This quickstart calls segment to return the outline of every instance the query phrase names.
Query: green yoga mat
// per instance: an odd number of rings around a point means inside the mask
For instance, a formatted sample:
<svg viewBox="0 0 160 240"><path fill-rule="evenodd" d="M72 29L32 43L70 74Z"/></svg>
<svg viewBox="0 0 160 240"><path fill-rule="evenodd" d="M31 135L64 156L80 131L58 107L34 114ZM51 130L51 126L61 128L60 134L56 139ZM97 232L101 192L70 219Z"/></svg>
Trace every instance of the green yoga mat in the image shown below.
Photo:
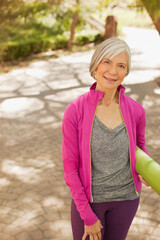
<svg viewBox="0 0 160 240"><path fill-rule="evenodd" d="M150 157L142 150L138 147L136 149L136 165L135 165L137 173L141 175L144 179L152 188L152 189L160 195L160 165Z"/></svg>

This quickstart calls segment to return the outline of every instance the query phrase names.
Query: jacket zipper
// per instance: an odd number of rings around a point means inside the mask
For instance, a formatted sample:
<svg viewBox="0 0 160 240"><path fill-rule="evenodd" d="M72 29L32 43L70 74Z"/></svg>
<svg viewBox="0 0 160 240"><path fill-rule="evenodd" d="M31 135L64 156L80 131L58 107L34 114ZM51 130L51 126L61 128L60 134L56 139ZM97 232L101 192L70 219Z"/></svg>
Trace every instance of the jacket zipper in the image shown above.
<svg viewBox="0 0 160 240"><path fill-rule="evenodd" d="M120 89L119 96L119 103L121 115L126 128L128 137L129 141L129 149L130 163L130 168L131 172L134 185L135 189L135 192L138 197L139 195L139 193L137 191L134 180L132 170L131 163L131 159L130 146L130 141L127 127L126 127L126 123L125 123L121 108L120 101L121 90Z"/></svg>
<svg viewBox="0 0 160 240"><path fill-rule="evenodd" d="M95 114L96 110L95 110L93 119L91 128L90 137L90 196L91 204L93 202L92 189L92 173L91 158L91 136L93 127L94 117L95 119ZM97 104L96 107L97 109Z"/></svg>

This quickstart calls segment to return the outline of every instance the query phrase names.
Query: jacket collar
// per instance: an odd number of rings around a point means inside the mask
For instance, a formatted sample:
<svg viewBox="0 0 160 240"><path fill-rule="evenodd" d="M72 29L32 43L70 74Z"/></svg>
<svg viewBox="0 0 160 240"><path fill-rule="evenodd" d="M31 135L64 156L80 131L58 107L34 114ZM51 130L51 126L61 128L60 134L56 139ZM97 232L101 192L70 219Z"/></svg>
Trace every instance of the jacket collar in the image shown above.
<svg viewBox="0 0 160 240"><path fill-rule="evenodd" d="M96 103L103 98L104 94L105 93L98 90L95 90L97 82L95 82L91 85L90 90L90 100L91 104L92 104ZM121 96L123 95L125 91L125 87L121 85L120 85L117 90L118 90L118 91L121 95Z"/></svg>

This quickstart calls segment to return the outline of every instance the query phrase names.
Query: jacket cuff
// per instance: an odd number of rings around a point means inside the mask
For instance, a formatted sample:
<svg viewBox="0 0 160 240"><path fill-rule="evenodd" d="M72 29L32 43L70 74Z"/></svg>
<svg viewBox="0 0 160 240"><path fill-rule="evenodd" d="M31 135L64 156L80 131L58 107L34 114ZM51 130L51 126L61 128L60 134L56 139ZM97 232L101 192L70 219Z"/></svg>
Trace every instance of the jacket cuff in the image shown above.
<svg viewBox="0 0 160 240"><path fill-rule="evenodd" d="M92 210L91 211L88 216L88 218L84 219L84 223L87 227L88 226L92 225L96 223L98 219L97 217Z"/></svg>

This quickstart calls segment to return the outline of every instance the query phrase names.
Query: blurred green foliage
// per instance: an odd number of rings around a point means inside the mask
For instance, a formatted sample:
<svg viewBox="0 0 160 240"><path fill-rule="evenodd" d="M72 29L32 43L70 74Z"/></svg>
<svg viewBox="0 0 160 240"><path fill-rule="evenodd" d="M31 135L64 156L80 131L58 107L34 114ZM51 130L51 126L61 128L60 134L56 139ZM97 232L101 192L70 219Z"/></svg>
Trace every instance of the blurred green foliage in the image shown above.
<svg viewBox="0 0 160 240"><path fill-rule="evenodd" d="M11 0L0 0L1 11L0 18L0 49L1 59L4 61L8 61L16 59L21 57L25 57L33 53L39 53L45 51L49 49L53 50L61 48L67 48L67 45L70 33L70 27L72 19L74 13L74 9L70 8L66 8L60 5L60 1L50 0L44 2L40 1L34 1ZM81 45L93 41L95 36L91 36L90 34L84 36L80 36L76 38L76 43ZM77 26L76 27L76 31L80 32L84 27L85 23L83 19L80 14Z"/></svg>
<svg viewBox="0 0 160 240"><path fill-rule="evenodd" d="M79 5L75 0L0 0L1 13L0 14L0 60L8 61L27 56L33 53L38 53L49 50L53 50L61 48L67 48L67 44L70 36L70 28L75 11L79 11L79 18L76 26L75 43L77 45L82 45L102 40L104 38L98 32L94 31L92 27L88 27L84 19L86 17L88 17L88 13L95 15L97 14L96 18L100 18L100 14L104 13L105 19L108 14L112 14L112 8L115 9L119 1L109 0L94 0L96 1L89 0L85 1L81 0ZM130 8L135 8L142 9L144 4L142 2L150 3L149 7L151 10L157 1L141 0L125 0ZM135 24L136 18L131 16L131 12L127 15L127 11L121 18L121 19L125 17ZM111 6L108 11L106 12L107 6ZM124 19L125 23L130 21Z"/></svg>

